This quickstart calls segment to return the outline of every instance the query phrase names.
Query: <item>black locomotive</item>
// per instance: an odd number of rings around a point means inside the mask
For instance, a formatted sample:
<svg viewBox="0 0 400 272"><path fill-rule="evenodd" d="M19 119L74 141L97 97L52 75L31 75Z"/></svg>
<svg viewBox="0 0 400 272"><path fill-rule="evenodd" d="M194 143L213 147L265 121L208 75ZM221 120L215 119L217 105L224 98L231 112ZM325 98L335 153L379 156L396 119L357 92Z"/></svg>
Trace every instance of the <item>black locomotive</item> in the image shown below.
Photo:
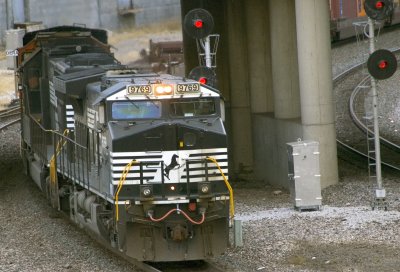
<svg viewBox="0 0 400 272"><path fill-rule="evenodd" d="M21 100L22 114L21 151L26 172L47 196L52 206L67 214L76 224L92 232L104 242L126 256L142 261L173 261L203 259L223 253L227 247L229 222L233 207L232 190L227 180L228 174L227 139L223 123L224 113L223 101L217 90L194 80L162 74L141 74L122 65L110 52L106 31L76 27L56 27L27 34L24 38L24 46L18 50L17 73L18 90Z"/></svg>

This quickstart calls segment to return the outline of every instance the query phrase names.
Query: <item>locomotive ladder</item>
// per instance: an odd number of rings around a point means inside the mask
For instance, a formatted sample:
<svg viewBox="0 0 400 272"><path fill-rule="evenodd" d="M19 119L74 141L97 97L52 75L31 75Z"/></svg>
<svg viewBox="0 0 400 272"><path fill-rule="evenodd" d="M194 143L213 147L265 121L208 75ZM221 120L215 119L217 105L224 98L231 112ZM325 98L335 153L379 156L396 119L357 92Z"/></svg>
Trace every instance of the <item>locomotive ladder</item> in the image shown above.
<svg viewBox="0 0 400 272"><path fill-rule="evenodd" d="M374 120L372 106L373 108L372 98L371 86L369 77L359 83L357 87L359 89L364 89L364 115L363 117L366 129L367 145L368 172L369 180L371 183L371 185L377 182L376 167L376 150L375 143L374 124Z"/></svg>
<svg viewBox="0 0 400 272"><path fill-rule="evenodd" d="M367 144L368 164L368 169L369 179L372 185L376 180L377 176L376 175L376 162L375 158L376 154L375 143L375 136L373 132L374 126L373 121L373 117L367 113L365 117L365 119L367 130L366 134L367 138Z"/></svg>

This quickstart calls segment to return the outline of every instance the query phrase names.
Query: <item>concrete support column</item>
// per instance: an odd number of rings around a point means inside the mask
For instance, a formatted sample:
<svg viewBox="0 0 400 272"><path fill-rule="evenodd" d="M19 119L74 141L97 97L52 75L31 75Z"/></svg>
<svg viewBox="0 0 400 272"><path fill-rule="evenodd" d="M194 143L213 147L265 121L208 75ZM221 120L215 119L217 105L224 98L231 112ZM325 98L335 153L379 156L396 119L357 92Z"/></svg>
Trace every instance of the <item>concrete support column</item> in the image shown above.
<svg viewBox="0 0 400 272"><path fill-rule="evenodd" d="M329 5L328 1L314 0L296 0L295 4L296 10L297 40L298 52L299 74L301 105L301 111L304 140L315 140L320 142L320 160L321 182L322 189L338 182L337 154L336 145L336 134L334 122L334 110L332 86L331 50L329 32Z"/></svg>
<svg viewBox="0 0 400 272"><path fill-rule="evenodd" d="M297 55L296 34L295 3L291 0L281 0L277 1L268 1L270 12L271 51L272 61L272 76L274 100L274 114L275 118L280 119L296 118L300 117L300 102L299 81Z"/></svg>
<svg viewBox="0 0 400 272"><path fill-rule="evenodd" d="M21 23L25 22L25 15L24 4L24 0L13 0L13 9L14 23Z"/></svg>
<svg viewBox="0 0 400 272"><path fill-rule="evenodd" d="M231 155L233 155L235 173L241 174L246 171L252 171L253 167L252 136L252 127L250 101L248 70L246 31L246 22L243 13L245 7L248 3L244 1L226 1L227 10L228 40L226 46L229 46L229 67L230 93L229 109L231 113L231 130L232 134L231 143L232 150Z"/></svg>
<svg viewBox="0 0 400 272"><path fill-rule="evenodd" d="M252 113L264 113L273 111L273 96L272 91L271 60L270 47L269 24L268 1L262 0L247 1L245 5L246 25L248 60L248 69L251 109Z"/></svg>

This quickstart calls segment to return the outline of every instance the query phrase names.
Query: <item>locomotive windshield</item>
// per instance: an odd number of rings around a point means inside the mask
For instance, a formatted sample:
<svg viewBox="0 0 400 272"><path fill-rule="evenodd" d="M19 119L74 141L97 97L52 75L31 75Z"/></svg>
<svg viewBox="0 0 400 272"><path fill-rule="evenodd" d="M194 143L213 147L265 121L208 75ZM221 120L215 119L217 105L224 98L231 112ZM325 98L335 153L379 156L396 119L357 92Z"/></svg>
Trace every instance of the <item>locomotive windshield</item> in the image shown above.
<svg viewBox="0 0 400 272"><path fill-rule="evenodd" d="M192 99L184 99L168 101L154 100L116 101L112 103L111 110L111 119L116 120L150 119L167 118L166 114L169 113L169 116L173 118L182 118L203 117L216 115L217 111L216 103L213 98L194 98ZM165 106L165 110L163 112L163 106Z"/></svg>
<svg viewBox="0 0 400 272"><path fill-rule="evenodd" d="M170 107L170 115L177 117L189 117L204 116L213 115L216 113L216 109L214 100L206 98L204 99L194 99L190 100L190 99L171 102Z"/></svg>
<svg viewBox="0 0 400 272"><path fill-rule="evenodd" d="M112 103L112 118L117 120L132 119L146 119L161 118L161 101L125 101L123 102L116 102Z"/></svg>

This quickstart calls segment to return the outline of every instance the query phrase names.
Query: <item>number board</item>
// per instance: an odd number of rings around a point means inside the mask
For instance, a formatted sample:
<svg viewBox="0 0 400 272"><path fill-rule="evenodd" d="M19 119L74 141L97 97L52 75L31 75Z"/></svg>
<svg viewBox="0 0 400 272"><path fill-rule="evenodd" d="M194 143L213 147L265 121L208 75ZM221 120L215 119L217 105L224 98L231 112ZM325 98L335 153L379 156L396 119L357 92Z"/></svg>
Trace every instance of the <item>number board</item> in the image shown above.
<svg viewBox="0 0 400 272"><path fill-rule="evenodd" d="M127 88L127 94L130 95L148 95L152 94L152 90L151 85L128 85Z"/></svg>
<svg viewBox="0 0 400 272"><path fill-rule="evenodd" d="M195 93L200 92L200 84L196 83L192 83L188 84L178 84L176 89L176 93L179 94L191 93Z"/></svg>
<svg viewBox="0 0 400 272"><path fill-rule="evenodd" d="M18 56L18 51L17 49L15 50L6 50L6 56L9 57L13 57Z"/></svg>

